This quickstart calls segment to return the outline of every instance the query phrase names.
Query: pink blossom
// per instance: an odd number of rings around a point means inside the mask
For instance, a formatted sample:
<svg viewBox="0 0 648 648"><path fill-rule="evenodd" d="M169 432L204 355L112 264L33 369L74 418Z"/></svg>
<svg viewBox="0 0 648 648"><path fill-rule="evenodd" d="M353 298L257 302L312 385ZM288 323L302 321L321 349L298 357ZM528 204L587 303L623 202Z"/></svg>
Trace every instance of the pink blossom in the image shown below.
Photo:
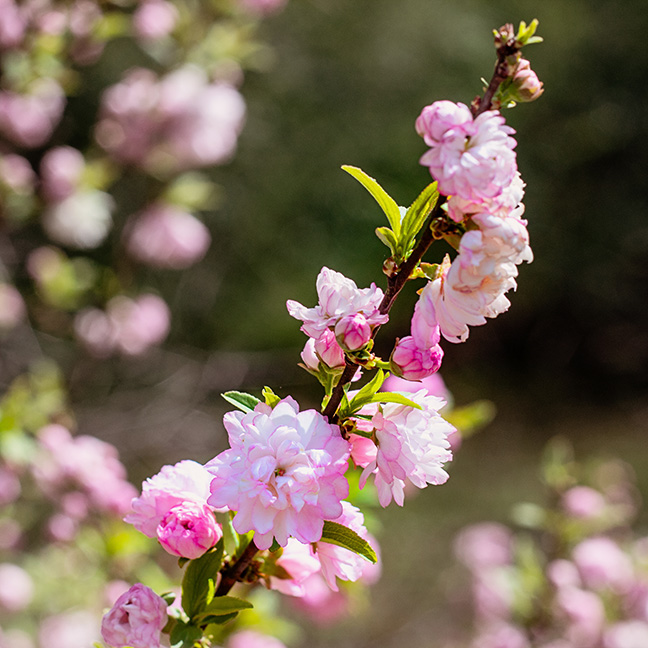
<svg viewBox="0 0 648 648"><path fill-rule="evenodd" d="M365 316L360 312L355 314L342 317L335 325L335 335L342 347L348 350L353 351L359 350L367 344L371 338L372 330Z"/></svg>
<svg viewBox="0 0 648 648"><path fill-rule="evenodd" d="M237 90L226 83L210 83L204 71L195 66L185 66L159 79L149 70L140 68L130 71L120 83L109 88L103 95L100 117L96 132L97 142L119 161L138 165L153 173L162 174L176 173L180 170L227 162L234 153L245 115L245 104Z"/></svg>
<svg viewBox="0 0 648 648"><path fill-rule="evenodd" d="M14 154L0 154L0 185L4 184L15 193L22 196L29 196L33 193L36 180L36 175L28 161L24 157Z"/></svg>
<svg viewBox="0 0 648 648"><path fill-rule="evenodd" d="M547 575L548 579L556 588L560 589L570 587L580 588L582 584L577 567L570 561L563 559L558 559L551 562L547 567Z"/></svg>
<svg viewBox="0 0 648 648"><path fill-rule="evenodd" d="M328 626L348 614L350 605L348 596L342 591L332 591L320 573L316 573L306 579L303 585L305 591L302 597L293 599L292 604L296 609L306 614L309 619L321 626Z"/></svg>
<svg viewBox="0 0 648 648"><path fill-rule="evenodd" d="M61 146L50 149L43 157L40 165L41 183L42 193L47 200L53 202L61 202L76 192L79 187L81 176L85 168L85 161L81 152L74 148L67 146Z"/></svg>
<svg viewBox="0 0 648 648"><path fill-rule="evenodd" d="M161 631L167 622L166 604L163 599L141 583L137 583L119 597L112 608L103 618L101 626L101 633L104 641L112 648L159 648Z"/></svg>
<svg viewBox="0 0 648 648"><path fill-rule="evenodd" d="M143 40L155 40L163 38L172 32L176 24L178 17L178 10L172 3L165 0L142 0L133 15L133 26L136 36Z"/></svg>
<svg viewBox="0 0 648 648"><path fill-rule="evenodd" d="M314 342L314 349L317 354L326 365L332 368L344 366L345 362L344 352L338 343L335 334L330 329L326 329L322 333Z"/></svg>
<svg viewBox="0 0 648 648"><path fill-rule="evenodd" d="M648 644L648 625L646 622L637 620L629 620L615 623L606 629L604 636L603 643L604 648L645 648Z"/></svg>
<svg viewBox="0 0 648 648"><path fill-rule="evenodd" d="M91 249L100 246L106 238L112 227L112 212L114 208L114 200L110 195L104 192L93 190L80 190L70 195L61 201L52 204L44 211L42 223L47 235L56 242L66 246L82 249Z"/></svg>
<svg viewBox="0 0 648 648"><path fill-rule="evenodd" d="M321 564L321 573L328 586L334 591L338 591L337 579L354 582L362 577L364 564L368 561L359 555L347 549L325 542L321 541L314 544L315 553ZM367 539L368 533L364 525L364 516L358 508L347 502L343 502L343 514L333 521L351 529L363 538Z"/></svg>
<svg viewBox="0 0 648 648"><path fill-rule="evenodd" d="M561 504L563 509L569 515L579 519L592 519L600 516L606 510L606 501L603 495L599 492L591 488L584 486L575 486L567 491L563 496Z"/></svg>
<svg viewBox="0 0 648 648"><path fill-rule="evenodd" d="M191 460L183 460L172 466L168 465L163 466L159 473L147 479L142 485L142 493L132 501L132 510L124 519L144 534L153 538L157 536L157 528L169 511L176 506L191 503L201 506L205 505L210 494L210 484L212 477L203 465Z"/></svg>
<svg viewBox="0 0 648 648"><path fill-rule="evenodd" d="M431 148L420 160L421 164L429 167L431 175L439 182L439 190L446 195L458 195L466 199L491 198L500 194L513 179L517 168L514 148L517 144L511 136L515 131L506 125L503 117L496 111L486 111L473 120L467 105L441 101L424 108L416 123L417 131Z"/></svg>
<svg viewBox="0 0 648 648"><path fill-rule="evenodd" d="M0 283L0 330L9 330L14 328L26 317L26 308L25 303L20 293L13 285L5 283ZM2 496L0 494L0 501Z"/></svg>
<svg viewBox="0 0 648 648"><path fill-rule="evenodd" d="M413 336L407 336L398 340L390 359L392 369L396 375L408 381L417 381L428 377L436 373L441 367L443 356L443 349L437 344L430 348L420 348Z"/></svg>
<svg viewBox="0 0 648 648"><path fill-rule="evenodd" d="M291 577L287 579L274 576L270 576L270 587L286 595L297 597L304 596L305 592L304 584L307 579L319 572L321 568L320 561L313 553L310 546L302 543L294 538L289 538L287 543L283 550L282 554L276 563L281 568Z"/></svg>
<svg viewBox="0 0 648 648"><path fill-rule="evenodd" d="M253 630L242 630L230 636L227 643L227 648L286 648L286 646L278 639L269 635L266 635Z"/></svg>
<svg viewBox="0 0 648 648"><path fill-rule="evenodd" d="M376 460L377 453L377 449L376 445L372 439L356 434L349 434L349 441L351 444L351 457L355 465L363 468ZM359 421L356 423L360 426L365 421ZM369 431L372 429L370 425L367 425Z"/></svg>
<svg viewBox="0 0 648 648"><path fill-rule="evenodd" d="M299 411L298 404L289 396L279 402L273 409L260 402L252 413L232 412L225 415L224 424L228 432L231 447L205 465L214 476L208 502L214 506L225 507L237 512L233 520L234 527L240 534L255 530L254 541L260 549L270 548L274 538L284 547L291 535L306 544L321 539L324 520L337 518L342 512L341 500L348 495L348 484L344 476L350 451L349 443L343 439L338 427L331 424L316 410Z"/></svg>
<svg viewBox="0 0 648 648"><path fill-rule="evenodd" d="M34 593L34 584L30 575L22 568L17 565L10 563L2 563L0 566L0 607L6 611L12 613L16 613L24 609L31 603Z"/></svg>
<svg viewBox="0 0 648 648"><path fill-rule="evenodd" d="M471 525L463 529L456 538L454 545L455 554L463 564L475 572L496 567L500 567L511 564L513 556L513 540L511 531L501 524L486 522Z"/></svg>
<svg viewBox="0 0 648 648"><path fill-rule="evenodd" d="M599 639L605 623L605 611L602 601L595 593L573 587L568 587L558 590L556 597L556 604L558 615L563 617L568 625L564 636L579 646L594 646Z"/></svg>
<svg viewBox="0 0 648 648"><path fill-rule="evenodd" d="M611 588L619 592L627 590L633 579L633 567L629 556L610 538L599 536L585 539L574 548L572 554L573 560L577 567L585 584L592 589Z"/></svg>
<svg viewBox="0 0 648 648"><path fill-rule="evenodd" d="M343 317L362 314L370 328L385 323L388 319L388 315L379 313L379 307L383 297L383 291L374 284L365 289L358 289L356 283L337 272L324 267L319 273L316 284L319 301L317 307L307 308L294 300L288 300L287 307L289 315L304 322L301 328L309 337L318 338L328 327L334 327Z"/></svg>
<svg viewBox="0 0 648 648"><path fill-rule="evenodd" d="M11 0L4 0L0 5L1 18L0 21L0 50L4 50L16 48L22 43L27 25L27 20L25 15L15 3Z"/></svg>
<svg viewBox="0 0 648 648"><path fill-rule="evenodd" d="M222 530L215 520L214 513L208 506L189 501L172 507L162 519L156 530L158 539L165 550L171 554L190 559L198 558L215 545L222 536Z"/></svg>
<svg viewBox="0 0 648 648"><path fill-rule="evenodd" d="M471 644L471 648L531 648L531 645L524 631L516 626L505 623L499 623L490 627L483 633Z"/></svg>
<svg viewBox="0 0 648 648"><path fill-rule="evenodd" d="M93 614L84 610L80 610L54 615L46 618L41 622L38 633L39 646L50 648L86 648L93 645L99 638L98 628L99 624L97 617ZM139 648L133 644L132 648Z"/></svg>
<svg viewBox="0 0 648 648"><path fill-rule="evenodd" d="M436 373L422 379L414 381L410 381L391 374L386 379L381 389L387 391L414 392L424 388L429 395L440 397L447 402L452 398L440 374Z"/></svg>
<svg viewBox="0 0 648 648"><path fill-rule="evenodd" d="M206 226L191 214L173 206L159 203L148 207L133 218L125 231L127 249L134 258L153 267L179 269L187 268L202 258L210 245L211 237Z"/></svg>
<svg viewBox="0 0 648 648"><path fill-rule="evenodd" d="M378 447L376 459L363 470L360 485L364 486L370 474L376 474L374 479L380 504L385 508L393 498L398 505L403 505L405 484L410 483L419 488L424 488L428 484L443 484L449 477L442 465L452 459L448 436L455 428L439 415L438 410L446 404L442 399L428 395L424 389L420 391L406 394L407 398L419 405L421 409L393 403L386 403L372 416L371 423L374 428Z"/></svg>

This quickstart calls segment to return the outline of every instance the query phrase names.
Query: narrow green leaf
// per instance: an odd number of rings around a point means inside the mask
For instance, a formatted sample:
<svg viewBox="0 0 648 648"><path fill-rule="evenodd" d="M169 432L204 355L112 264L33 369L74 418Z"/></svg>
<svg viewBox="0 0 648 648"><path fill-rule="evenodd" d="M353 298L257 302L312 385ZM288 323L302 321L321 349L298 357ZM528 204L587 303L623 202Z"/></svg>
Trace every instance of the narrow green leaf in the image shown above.
<svg viewBox="0 0 648 648"><path fill-rule="evenodd" d="M392 230L385 226L376 228L375 232L380 241L390 249L392 255L396 253L398 246L398 241Z"/></svg>
<svg viewBox="0 0 648 648"><path fill-rule="evenodd" d="M209 551L199 558L189 561L182 582L182 606L188 617L192 618L203 610L206 605L210 588L209 580L216 581L217 575L221 568L224 548L222 538L213 550Z"/></svg>
<svg viewBox="0 0 648 648"><path fill-rule="evenodd" d="M399 393L385 392L380 392L372 396L368 403L395 403L405 405L417 409L422 409L421 406Z"/></svg>
<svg viewBox="0 0 648 648"><path fill-rule="evenodd" d="M329 521L325 521L321 541L336 545L347 549L365 558L373 563L377 563L377 556L371 545L354 531L345 526L335 522Z"/></svg>
<svg viewBox="0 0 648 648"><path fill-rule="evenodd" d="M343 165L342 169L351 175L362 184L373 197L382 209L386 216L396 237L400 236L400 226L401 216L399 206L390 195L379 185L375 179L369 176L359 168L347 165Z"/></svg>
<svg viewBox="0 0 648 648"><path fill-rule="evenodd" d="M365 385L362 388L351 400L346 407L340 407L340 416L342 419L354 414L362 408L362 406L370 402L373 395L379 390L387 376L384 371L378 369L373 379Z"/></svg>
<svg viewBox="0 0 648 648"><path fill-rule="evenodd" d="M264 386L262 393L266 404L274 408L275 405L280 402L281 398L276 394L274 392L270 387Z"/></svg>
<svg viewBox="0 0 648 648"><path fill-rule="evenodd" d="M252 412L254 408L260 401L258 398L246 393L235 391L230 391L220 394L225 400L239 409L247 413Z"/></svg>
<svg viewBox="0 0 648 648"><path fill-rule="evenodd" d="M439 197L439 193L437 187L437 182L433 182L426 187L419 195L408 209L403 219L398 251L404 256L408 253L413 242L424 224L427 217L438 201Z"/></svg>
<svg viewBox="0 0 648 648"><path fill-rule="evenodd" d="M230 614L224 615L210 615L203 618L200 620L201 625L205 626L213 624L221 625L235 618L238 614L238 611Z"/></svg>
<svg viewBox="0 0 648 648"><path fill-rule="evenodd" d="M229 512L220 513L216 511L216 521L220 524L223 531L224 548L226 553L230 556L235 556L239 548L239 537L232 524L232 514Z"/></svg>
<svg viewBox="0 0 648 648"><path fill-rule="evenodd" d="M230 596L218 596L213 599L210 604L206 606L200 614L196 615L195 620L202 624L202 619L206 616L220 616L227 615L247 609L251 609L253 605L245 600Z"/></svg>

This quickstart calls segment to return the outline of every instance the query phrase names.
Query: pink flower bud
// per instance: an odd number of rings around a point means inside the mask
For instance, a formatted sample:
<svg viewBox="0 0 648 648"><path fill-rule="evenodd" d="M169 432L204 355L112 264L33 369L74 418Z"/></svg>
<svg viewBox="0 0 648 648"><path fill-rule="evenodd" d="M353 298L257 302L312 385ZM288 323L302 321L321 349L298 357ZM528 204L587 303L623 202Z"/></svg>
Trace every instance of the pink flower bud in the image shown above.
<svg viewBox="0 0 648 648"><path fill-rule="evenodd" d="M531 69L529 61L525 59L520 59L513 78L513 83L516 89L516 99L521 102L529 102L534 100L541 96L544 91L543 84L538 78L535 72Z"/></svg>
<svg viewBox="0 0 648 648"><path fill-rule="evenodd" d="M355 351L360 349L368 343L371 338L371 328L362 312L352 315L348 315L339 320L335 327L335 335L341 346L351 351Z"/></svg>
<svg viewBox="0 0 648 648"><path fill-rule="evenodd" d="M315 340L309 337L300 355L305 365L310 369L317 370L319 366L320 361L315 351Z"/></svg>
<svg viewBox="0 0 648 648"><path fill-rule="evenodd" d="M222 531L215 519L213 511L207 506L194 503L189 501L171 508L157 527L157 536L164 549L173 555L191 559L198 558L215 545L222 536Z"/></svg>
<svg viewBox="0 0 648 648"><path fill-rule="evenodd" d="M391 356L391 366L394 373L398 376L408 380L419 380L427 377L437 372L441 366L443 355L443 350L438 344L428 349L420 349L412 336L408 336L399 340Z"/></svg>
<svg viewBox="0 0 648 648"><path fill-rule="evenodd" d="M164 37L171 33L175 26L178 16L178 11L174 5L164 0L144 0L135 11L133 15L133 26L136 36L143 40L156 40Z"/></svg>
<svg viewBox="0 0 648 648"><path fill-rule="evenodd" d="M167 622L166 604L163 599L143 584L137 583L119 597L112 608L103 618L101 632L104 642L112 648L120 648L127 646L134 648L159 648L161 631Z"/></svg>
<svg viewBox="0 0 648 648"><path fill-rule="evenodd" d="M315 351L326 365L332 368L343 366L345 363L344 353L337 341L334 333L327 328L314 342L314 347Z"/></svg>

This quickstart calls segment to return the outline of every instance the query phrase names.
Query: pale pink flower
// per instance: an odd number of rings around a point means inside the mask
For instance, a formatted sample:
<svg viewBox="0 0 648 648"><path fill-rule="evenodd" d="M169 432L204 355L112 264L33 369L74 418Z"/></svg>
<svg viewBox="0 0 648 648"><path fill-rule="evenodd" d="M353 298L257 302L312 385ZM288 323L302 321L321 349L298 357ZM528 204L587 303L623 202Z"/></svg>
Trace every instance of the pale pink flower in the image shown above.
<svg viewBox="0 0 648 648"><path fill-rule="evenodd" d="M25 303L19 291L13 285L5 283L0 283L0 330L10 330L16 327L26 317L26 308Z"/></svg>
<svg viewBox="0 0 648 648"><path fill-rule="evenodd" d="M74 148L67 146L61 146L50 149L43 157L40 164L41 188L44 197L50 202L61 202L76 192L79 187L81 176L85 168L85 161L81 152Z"/></svg>
<svg viewBox="0 0 648 648"><path fill-rule="evenodd" d="M326 365L332 368L344 366L345 362L344 352L338 343L334 332L326 328L318 338L314 340L314 349L316 353Z"/></svg>
<svg viewBox="0 0 648 648"><path fill-rule="evenodd" d="M124 519L144 534L153 538L157 536L157 528L169 511L175 506L191 503L201 506L205 505L210 494L210 484L212 476L203 465L191 460L184 460L172 465L164 465L159 473L147 479L142 485L142 492L140 496L132 500L132 510Z"/></svg>
<svg viewBox="0 0 648 648"><path fill-rule="evenodd" d="M0 608L13 614L25 609L31 603L34 593L34 584L30 575L22 568L17 565L10 563L2 563L0 566Z"/></svg>
<svg viewBox="0 0 648 648"><path fill-rule="evenodd" d="M437 344L430 348L420 348L413 336L407 336L398 340L390 358L393 371L398 376L408 381L417 381L428 377L434 374L440 369L444 353L441 347Z"/></svg>
<svg viewBox="0 0 648 648"><path fill-rule="evenodd" d="M349 435L349 441L351 444L351 457L355 465L363 468L376 460L377 453L377 449L376 445L372 439L353 433ZM367 431L371 431L371 425L366 425ZM360 426L365 421L359 421L356 423ZM363 424L362 428L366 427Z"/></svg>
<svg viewBox="0 0 648 648"><path fill-rule="evenodd" d="M384 403L372 417L371 424L374 429L378 447L376 460L364 468L360 483L362 488L371 473L376 474L374 479L380 504L385 508L393 498L398 505L403 505L405 484L410 483L419 488L424 488L428 484L442 484L449 478L442 465L452 459L448 436L455 428L437 413L446 403L441 399L430 395L424 390L406 394L407 398L419 405L421 409L393 403Z"/></svg>
<svg viewBox="0 0 648 648"><path fill-rule="evenodd" d="M142 0L133 15L133 28L137 37L143 40L155 40L163 38L172 32L176 24L179 15L176 7L172 3L165 0Z"/></svg>
<svg viewBox="0 0 648 648"><path fill-rule="evenodd" d="M104 192L93 190L80 190L70 195L60 202L53 203L44 211L42 223L47 235L56 242L66 246L82 249L90 249L95 248L102 244L112 227L112 212L114 208L114 200L110 195Z"/></svg>
<svg viewBox="0 0 648 648"><path fill-rule="evenodd" d="M141 583L137 583L119 597L110 611L103 618L101 626L101 633L104 641L112 648L160 648L161 629L167 624L167 606L163 599Z"/></svg>
<svg viewBox="0 0 648 648"><path fill-rule="evenodd" d="M368 288L358 289L356 283L345 277L340 273L324 267L319 273L316 284L319 301L317 307L307 308L293 300L287 300L287 308L290 315L304 322L301 328L309 337L318 338L328 327L335 327L338 321L347 316L353 316L359 313L363 315L368 325L372 328L388 321L388 315L379 313L379 307L383 297L383 291L373 284Z"/></svg>
<svg viewBox="0 0 648 648"><path fill-rule="evenodd" d="M603 648L645 648L648 644L648 625L645 621L635 620L628 620L615 623L605 630L603 641Z"/></svg>
<svg viewBox="0 0 648 648"><path fill-rule="evenodd" d="M416 123L417 131L432 148L421 157L420 163L429 167L431 175L439 182L439 191L446 195L458 195L466 199L491 198L500 194L513 180L517 168L514 148L517 144L511 136L515 131L506 125L503 117L496 111L486 111L473 120L467 105L441 101L424 108Z"/></svg>
<svg viewBox="0 0 648 648"><path fill-rule="evenodd" d="M481 633L477 639L472 643L470 648L531 648L531 645L524 631L520 627L505 623L499 623L489 627L485 632Z"/></svg>
<svg viewBox="0 0 648 648"><path fill-rule="evenodd" d="M212 510L207 506L188 501L171 508L162 519L156 530L158 539L165 550L171 554L190 559L198 558L217 543L222 536L222 530L216 521Z"/></svg>
<svg viewBox="0 0 648 648"><path fill-rule="evenodd" d="M0 133L17 145L28 148L34 148L42 145L48 140L62 115L66 100L62 90L56 81L50 78L40 78L32 83L29 88L29 94L18 94L7 91L0 92Z"/></svg>
<svg viewBox="0 0 648 648"><path fill-rule="evenodd" d="M279 639L272 636L263 634L253 630L242 630L230 636L227 642L227 648L287 648Z"/></svg>
<svg viewBox="0 0 648 648"><path fill-rule="evenodd" d="M339 590L336 579L355 582L362 577L364 564L368 562L365 558L347 549L325 542L321 541L314 544L315 555L319 558L321 565L321 574L328 585L334 592ZM333 521L351 529L361 537L367 539L368 533L364 525L364 516L358 508L347 502L342 502L343 510L342 515Z"/></svg>
<svg viewBox="0 0 648 648"><path fill-rule="evenodd" d="M503 525L496 523L486 522L471 525L462 529L455 540L454 545L455 554L461 562L473 571L477 571L510 565L513 558L513 539L511 531Z"/></svg>
<svg viewBox="0 0 648 648"><path fill-rule="evenodd" d="M610 588L618 592L622 592L628 589L632 583L634 570L629 556L610 538L599 536L585 539L573 549L572 557L586 586L595 589Z"/></svg>
<svg viewBox="0 0 648 648"><path fill-rule="evenodd" d="M125 232L127 250L136 259L153 267L179 269L187 268L202 258L210 245L211 237L206 226L191 214L171 205L159 203L150 206L133 217Z"/></svg>
<svg viewBox="0 0 648 648"><path fill-rule="evenodd" d="M27 18L18 6L11 0L3 0L0 4L0 50L4 50L16 48L22 43L27 25Z"/></svg>
<svg viewBox="0 0 648 648"><path fill-rule="evenodd" d="M579 646L594 646L599 639L605 623L605 609L602 601L595 593L574 587L561 588L557 593L555 601L558 616L564 618L567 624L564 636Z"/></svg>
<svg viewBox="0 0 648 648"><path fill-rule="evenodd" d="M315 573L303 582L304 595L291 601L293 607L307 615L309 619L321 626L327 626L348 615L350 606L348 597L344 591L333 591L328 585L320 573Z"/></svg>
<svg viewBox="0 0 648 648"><path fill-rule="evenodd" d="M224 424L228 432L231 447L205 465L214 476L209 504L237 512L232 523L239 534L255 530L254 541L260 549L269 549L275 537L280 546L285 546L290 535L307 544L321 539L324 520L337 518L342 512L341 500L348 495L348 484L344 476L351 447L342 437L338 427L330 424L319 412L312 410L300 411L295 400L287 396L273 408L260 402L252 413L232 412L225 415Z"/></svg>
<svg viewBox="0 0 648 648"><path fill-rule="evenodd" d="M438 372L420 380L411 381L400 378L392 374L389 375L383 384L381 391L387 391L412 392L419 391L422 387L427 391L429 395L441 397L447 402L451 399L451 395L447 388L443 379Z"/></svg>
<svg viewBox="0 0 648 648"><path fill-rule="evenodd" d="M564 511L569 515L575 518L586 520L596 518L602 515L607 508L607 504L603 495L598 491L589 487L583 486L575 486L564 493L561 504Z"/></svg>
<svg viewBox="0 0 648 648"><path fill-rule="evenodd" d="M551 562L547 567L547 576L549 581L558 589L570 587L580 588L582 584L578 570L574 563L565 559L558 559Z"/></svg>
<svg viewBox="0 0 648 648"><path fill-rule="evenodd" d="M38 632L39 646L49 648L87 648L99 640L99 619L93 614L84 610L79 610L55 615L46 618L41 622ZM133 643L131 648L140 648Z"/></svg>
<svg viewBox="0 0 648 648"><path fill-rule="evenodd" d="M274 576L270 576L270 588L289 596L298 597L305 596L304 582L313 575L319 572L321 568L320 561L313 553L310 546L302 543L294 538L289 538L287 543L283 550L282 554L275 564L285 570L290 577L289 579L281 578Z"/></svg>

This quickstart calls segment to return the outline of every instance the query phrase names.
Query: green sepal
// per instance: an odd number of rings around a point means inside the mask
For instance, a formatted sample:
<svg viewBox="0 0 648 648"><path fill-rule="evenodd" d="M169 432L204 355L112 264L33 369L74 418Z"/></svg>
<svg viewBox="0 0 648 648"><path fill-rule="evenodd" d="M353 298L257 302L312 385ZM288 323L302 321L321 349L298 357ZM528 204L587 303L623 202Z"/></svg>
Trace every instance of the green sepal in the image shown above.
<svg viewBox="0 0 648 648"><path fill-rule="evenodd" d="M529 25L526 25L525 21L521 21L519 27L516 37L516 44L523 46L536 43L543 42L543 38L535 35L539 22L537 19L533 19Z"/></svg>
<svg viewBox="0 0 648 648"><path fill-rule="evenodd" d="M224 549L224 542L222 538L214 548L198 558L190 561L185 572L182 583L182 607L189 618L192 619L204 610L222 564Z"/></svg>
<svg viewBox="0 0 648 648"><path fill-rule="evenodd" d="M380 241L390 249L392 255L395 255L399 246L398 245L398 241L395 234L390 228L384 226L376 228L375 232Z"/></svg>
<svg viewBox="0 0 648 648"><path fill-rule="evenodd" d="M202 629L195 625L190 623L177 622L170 634L170 640L171 648L192 648L203 638L203 633Z"/></svg>
<svg viewBox="0 0 648 648"><path fill-rule="evenodd" d="M281 546L276 539L277 538L273 538L273 542L269 550L272 553L279 551L282 547Z"/></svg>
<svg viewBox="0 0 648 648"><path fill-rule="evenodd" d="M347 549L365 558L373 563L377 563L377 556L374 550L368 542L359 536L356 532L341 524L326 520L324 524L322 537L320 541L336 545Z"/></svg>
<svg viewBox="0 0 648 648"><path fill-rule="evenodd" d="M167 605L167 606L172 604L175 600L177 596L175 592L166 592L160 595L160 597L164 600Z"/></svg>
<svg viewBox="0 0 648 648"><path fill-rule="evenodd" d="M439 263L432 264L425 262L419 263L419 268L427 279L433 281L438 278L438 273L440 265Z"/></svg>
<svg viewBox="0 0 648 648"><path fill-rule="evenodd" d="M257 404L261 402L259 399L247 393L235 391L230 391L220 394L225 400L239 409L247 413L252 412Z"/></svg>
<svg viewBox="0 0 648 648"><path fill-rule="evenodd" d="M220 596L214 598L204 609L191 620L200 625L205 625L215 621L205 619L211 617L219 617L232 615L246 609L250 609L254 606L249 602L235 597L227 596Z"/></svg>
<svg viewBox="0 0 648 648"><path fill-rule="evenodd" d="M264 386L262 393L266 404L273 408L280 402L281 398L276 394L274 392L270 387Z"/></svg>
<svg viewBox="0 0 648 648"><path fill-rule="evenodd" d="M427 217L437 204L439 197L438 187L438 182L433 182L423 189L423 190L407 210L402 222L397 253L402 257L406 257L409 253L417 236L424 224Z"/></svg>
<svg viewBox="0 0 648 648"><path fill-rule="evenodd" d="M397 238L400 236L401 220L401 213L399 207L392 197L379 185L375 179L369 176L359 168L347 165L343 165L342 169L351 175L362 184L377 202L385 214L390 224L394 234Z"/></svg>

